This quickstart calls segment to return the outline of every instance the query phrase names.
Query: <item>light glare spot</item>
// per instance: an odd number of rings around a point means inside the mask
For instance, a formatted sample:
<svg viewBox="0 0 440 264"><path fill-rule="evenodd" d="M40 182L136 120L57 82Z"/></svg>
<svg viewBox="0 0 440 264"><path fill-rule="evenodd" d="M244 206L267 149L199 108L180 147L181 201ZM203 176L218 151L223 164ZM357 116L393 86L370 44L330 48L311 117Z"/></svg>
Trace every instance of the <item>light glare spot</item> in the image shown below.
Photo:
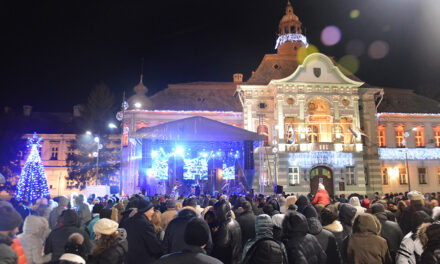
<svg viewBox="0 0 440 264"><path fill-rule="evenodd" d="M385 41L379 40L377 40L370 44L370 45L368 49L368 53L371 59L381 59L385 57L388 54L389 50L389 45Z"/></svg>
<svg viewBox="0 0 440 264"><path fill-rule="evenodd" d="M341 37L341 32L339 28L333 25L325 27L321 34L321 40L324 45L328 46L332 46L336 44L340 41Z"/></svg>

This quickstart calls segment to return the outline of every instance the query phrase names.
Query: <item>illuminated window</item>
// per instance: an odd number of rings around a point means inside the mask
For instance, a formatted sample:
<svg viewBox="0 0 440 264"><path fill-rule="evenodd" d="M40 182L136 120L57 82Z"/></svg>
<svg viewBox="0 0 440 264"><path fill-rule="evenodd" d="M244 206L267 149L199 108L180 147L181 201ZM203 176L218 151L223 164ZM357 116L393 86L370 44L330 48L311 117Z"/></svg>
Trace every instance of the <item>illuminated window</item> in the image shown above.
<svg viewBox="0 0 440 264"><path fill-rule="evenodd" d="M346 144L353 144L354 142L354 138L353 134L350 130L351 127L353 122L351 117L341 117L340 120L342 129L341 142L341 143Z"/></svg>
<svg viewBox="0 0 440 264"><path fill-rule="evenodd" d="M408 184L408 181L406 168L399 168L399 181L401 185L405 185Z"/></svg>
<svg viewBox="0 0 440 264"><path fill-rule="evenodd" d="M434 135L435 145L436 147L440 147L440 126L438 126L434 128Z"/></svg>
<svg viewBox="0 0 440 264"><path fill-rule="evenodd" d="M405 147L404 142L404 127L402 126L398 126L400 127L396 127L395 130L396 143L397 147L401 147L401 148Z"/></svg>
<svg viewBox="0 0 440 264"><path fill-rule="evenodd" d="M428 183L426 181L426 168L418 168L418 174L419 180L419 184L424 184Z"/></svg>
<svg viewBox="0 0 440 264"><path fill-rule="evenodd" d="M386 147L386 127L383 125L382 125L378 127L378 141L379 147Z"/></svg>
<svg viewBox="0 0 440 264"><path fill-rule="evenodd" d="M389 184L389 180L388 169L386 168L382 168L381 173L382 171L382 183L383 185L387 185Z"/></svg>
<svg viewBox="0 0 440 264"><path fill-rule="evenodd" d="M414 134L415 139L416 147L423 147L425 146L424 141L424 127L420 126L418 126L416 132L415 130Z"/></svg>
<svg viewBox="0 0 440 264"><path fill-rule="evenodd" d="M437 168L438 184L439 183L440 185L440 167Z"/></svg>
<svg viewBox="0 0 440 264"><path fill-rule="evenodd" d="M51 152L52 150L51 154L51 156L50 160L58 160L58 147L52 147Z"/></svg>
<svg viewBox="0 0 440 264"><path fill-rule="evenodd" d="M347 185L356 185L355 179L354 168L355 167L350 166L348 167L346 167L346 173Z"/></svg>
<svg viewBox="0 0 440 264"><path fill-rule="evenodd" d="M263 141L263 145L265 146L269 146L269 138L268 127L265 125L259 125L257 129L258 133Z"/></svg>
<svg viewBox="0 0 440 264"><path fill-rule="evenodd" d="M289 167L288 169L288 173L289 185L292 186L298 185L300 182L300 171L299 167Z"/></svg>
<svg viewBox="0 0 440 264"><path fill-rule="evenodd" d="M307 129L308 134L307 137L307 142L310 143L314 143L318 142L318 138L319 130L317 126L313 125L309 125Z"/></svg>

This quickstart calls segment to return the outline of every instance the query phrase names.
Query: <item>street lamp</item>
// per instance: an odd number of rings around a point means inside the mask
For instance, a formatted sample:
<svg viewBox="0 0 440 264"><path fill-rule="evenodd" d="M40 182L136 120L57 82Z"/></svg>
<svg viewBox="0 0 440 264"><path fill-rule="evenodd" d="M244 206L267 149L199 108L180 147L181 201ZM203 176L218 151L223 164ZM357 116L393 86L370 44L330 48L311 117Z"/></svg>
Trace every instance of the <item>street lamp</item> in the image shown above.
<svg viewBox="0 0 440 264"><path fill-rule="evenodd" d="M137 102L134 104L135 108L141 108L142 106L142 104L138 102Z"/></svg>
<svg viewBox="0 0 440 264"><path fill-rule="evenodd" d="M118 127L113 123L109 123L108 126L110 129L114 129Z"/></svg>
<svg viewBox="0 0 440 264"><path fill-rule="evenodd" d="M404 139L405 137L403 144L404 142L405 150L405 163L408 180L408 191L411 192L410 174L409 169L408 161L408 157L407 153L408 153L407 139L410 135L410 132L414 132L417 131L417 127L413 127L415 128L409 129L404 131Z"/></svg>
<svg viewBox="0 0 440 264"><path fill-rule="evenodd" d="M278 185L277 172L277 161L278 143L276 139L277 137L277 132L278 126L276 125L274 126L273 135L273 147L272 151L274 154L274 185L275 185L274 189L275 193L279 190L277 190Z"/></svg>

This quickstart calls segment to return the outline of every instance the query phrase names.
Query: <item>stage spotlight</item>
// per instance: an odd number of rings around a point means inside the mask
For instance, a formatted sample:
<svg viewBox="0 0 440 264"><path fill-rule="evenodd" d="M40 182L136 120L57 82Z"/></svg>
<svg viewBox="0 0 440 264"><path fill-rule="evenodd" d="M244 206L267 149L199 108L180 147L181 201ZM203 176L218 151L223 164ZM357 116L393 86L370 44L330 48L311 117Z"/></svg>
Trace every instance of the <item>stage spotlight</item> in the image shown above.
<svg viewBox="0 0 440 264"><path fill-rule="evenodd" d="M206 158L208 157L208 153L204 152L201 152L200 155L201 157Z"/></svg>
<svg viewBox="0 0 440 264"><path fill-rule="evenodd" d="M177 155L183 156L184 154L184 148L181 146L177 146L175 151L174 154Z"/></svg>
<svg viewBox="0 0 440 264"><path fill-rule="evenodd" d="M158 154L158 152L154 150L153 150L151 154L152 158L156 158Z"/></svg>

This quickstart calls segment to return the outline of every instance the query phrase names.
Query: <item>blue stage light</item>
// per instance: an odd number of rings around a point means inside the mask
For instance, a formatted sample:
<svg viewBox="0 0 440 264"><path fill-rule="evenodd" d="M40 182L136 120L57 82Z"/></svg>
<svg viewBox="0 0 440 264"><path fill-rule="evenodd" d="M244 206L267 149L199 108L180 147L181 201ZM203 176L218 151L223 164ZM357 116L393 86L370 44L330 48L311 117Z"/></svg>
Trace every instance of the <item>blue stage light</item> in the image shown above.
<svg viewBox="0 0 440 264"><path fill-rule="evenodd" d="M174 154L177 155L183 156L184 155L184 151L185 151L183 147L181 146L177 146L175 150Z"/></svg>
<svg viewBox="0 0 440 264"><path fill-rule="evenodd" d="M156 158L158 156L158 152L154 150L153 150L151 154L152 158Z"/></svg>

